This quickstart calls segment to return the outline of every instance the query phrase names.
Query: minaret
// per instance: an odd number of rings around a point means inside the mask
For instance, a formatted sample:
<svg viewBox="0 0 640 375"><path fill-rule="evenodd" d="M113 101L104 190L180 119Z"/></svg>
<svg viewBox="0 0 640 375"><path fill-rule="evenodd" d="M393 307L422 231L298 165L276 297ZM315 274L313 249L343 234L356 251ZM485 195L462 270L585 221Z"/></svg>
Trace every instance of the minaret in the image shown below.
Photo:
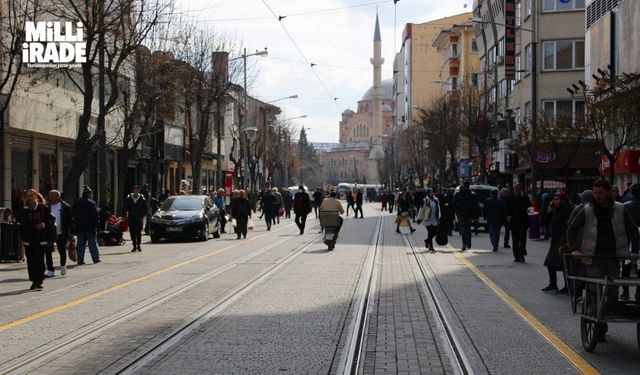
<svg viewBox="0 0 640 375"><path fill-rule="evenodd" d="M380 32L378 15L376 12L376 18L373 45L373 58L369 59L373 67L373 82L374 92L373 115L372 133L373 139L371 152L369 156L369 167L367 183L372 184L380 184L380 179L379 173L384 157L384 151L382 147L383 122L382 119L382 103L383 93L381 81L381 71L384 60L381 55L381 36Z"/></svg>
<svg viewBox="0 0 640 375"><path fill-rule="evenodd" d="M369 59L373 67L373 80L374 94L373 117L373 142L376 144L382 144L382 140L381 138L383 131L382 122L382 100L383 94L381 80L382 82L381 75L382 65L385 59L381 57L381 37L379 25L378 15L376 12L376 18L373 45L373 58Z"/></svg>

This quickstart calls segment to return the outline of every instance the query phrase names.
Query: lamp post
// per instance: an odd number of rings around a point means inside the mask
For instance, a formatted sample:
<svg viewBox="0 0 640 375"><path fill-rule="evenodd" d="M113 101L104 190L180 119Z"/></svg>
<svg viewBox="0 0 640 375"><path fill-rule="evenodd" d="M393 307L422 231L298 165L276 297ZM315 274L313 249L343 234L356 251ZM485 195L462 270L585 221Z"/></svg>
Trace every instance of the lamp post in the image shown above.
<svg viewBox="0 0 640 375"><path fill-rule="evenodd" d="M246 64L247 57L256 56L267 56L268 54L267 48L261 51L257 51L248 55L245 47L241 56L229 60L229 62L239 59L243 59L244 90L243 101L243 105L244 111L242 124L243 126L243 140L242 144L243 148L243 155L242 157L244 161L242 164L247 166L247 168L242 168L241 164L242 178L242 188L245 189L246 187L246 173L248 169L248 147L248 143L246 135L248 134L248 100L247 77L247 62Z"/></svg>
<svg viewBox="0 0 640 375"><path fill-rule="evenodd" d="M533 6L531 17L532 27L531 29L518 26L514 26L503 23L485 21L478 17L473 17L471 22L485 24L491 23L500 26L517 30L526 31L531 33L531 107L531 136L534 140L537 136L537 112L538 108L537 97L537 31L536 23L537 9L537 1L532 1L532 8ZM535 159L538 155L531 155L533 160L531 160L531 187L532 199L536 200L537 194L538 164Z"/></svg>
<svg viewBox="0 0 640 375"><path fill-rule="evenodd" d="M295 94L290 96L277 99L265 102L265 103L270 104L268 103L273 103L279 101L289 99L295 99L299 97L297 94Z"/></svg>

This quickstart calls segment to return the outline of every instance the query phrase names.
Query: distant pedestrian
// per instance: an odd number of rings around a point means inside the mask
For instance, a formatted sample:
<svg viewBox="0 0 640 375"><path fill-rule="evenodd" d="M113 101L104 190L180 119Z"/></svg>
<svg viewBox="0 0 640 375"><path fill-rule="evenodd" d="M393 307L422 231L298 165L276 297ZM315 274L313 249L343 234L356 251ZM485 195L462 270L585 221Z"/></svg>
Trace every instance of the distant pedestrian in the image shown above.
<svg viewBox="0 0 640 375"><path fill-rule="evenodd" d="M291 211L293 207L293 196L289 189L285 189L283 193L282 193L284 209L285 211L285 218L291 218Z"/></svg>
<svg viewBox="0 0 640 375"><path fill-rule="evenodd" d="M67 255L66 243L73 235L73 219L70 205L60 198L60 192L57 190L51 190L48 194L48 202L47 206L55 217L56 231L56 239L55 244L50 244L47 249L46 256L46 263L47 271L45 275L48 277L54 277L55 271L52 255L54 251L54 246L57 246L60 260L60 271L61 275L66 275L67 271L66 265Z"/></svg>
<svg viewBox="0 0 640 375"><path fill-rule="evenodd" d="M459 231L462 238L462 246L461 250L464 251L471 248L471 226L473 222L479 215L479 204L476 195L472 193L469 188L470 184L466 180L457 194L455 194L453 201L458 221Z"/></svg>
<svg viewBox="0 0 640 375"><path fill-rule="evenodd" d="M295 222L299 229L300 235L304 234L305 225L307 216L311 211L311 205L309 195L305 191L304 186L300 185L298 191L294 197L294 204Z"/></svg>
<svg viewBox="0 0 640 375"><path fill-rule="evenodd" d="M492 247L494 252L498 251L498 247L500 242L500 233L502 225L505 220L505 204L498 196L498 190L491 190L491 197L485 201L483 209L483 215L485 218L489 227L489 234Z"/></svg>
<svg viewBox="0 0 640 375"><path fill-rule="evenodd" d="M562 272L564 276L564 265L562 257L558 249L566 242L566 236L569 219L573 208L570 203L566 194L562 192L558 192L553 195L547 209L547 215L548 221L551 227L551 242L544 263L548 271L549 277L549 285L542 289L543 292L555 292L559 294L567 294L567 288L566 283L562 289L558 290L557 276L557 272Z"/></svg>
<svg viewBox="0 0 640 375"><path fill-rule="evenodd" d="M318 214L319 208L322 203L324 196L320 188L317 188L313 195L313 206L316 220L318 218Z"/></svg>
<svg viewBox="0 0 640 375"><path fill-rule="evenodd" d="M389 213L393 213L395 205L395 201L396 201L394 193L390 190L387 194L387 198Z"/></svg>
<svg viewBox="0 0 640 375"><path fill-rule="evenodd" d="M25 195L25 205L17 212L17 221L20 225L21 238L25 248L29 278L32 282L30 290L42 290L45 273L45 254L48 244L48 234L55 230L55 219L48 207L43 204L37 202L38 191L32 189L28 189Z"/></svg>
<svg viewBox="0 0 640 375"><path fill-rule="evenodd" d="M351 208L354 212L354 214L356 210L355 207L355 199L353 194L351 190L348 190L346 194L347 207L346 212L346 216L349 216L349 209ZM357 213L356 216L357 218Z"/></svg>
<svg viewBox="0 0 640 375"><path fill-rule="evenodd" d="M412 199L409 192L404 192L398 196L397 203L396 233L400 233L399 227L402 222L408 223L411 233L414 233L416 230L412 227L411 223L410 212L411 207Z"/></svg>
<svg viewBox="0 0 640 375"><path fill-rule="evenodd" d="M387 210L388 206L388 197L385 191L382 191L381 195L380 193L381 211L383 211Z"/></svg>
<svg viewBox="0 0 640 375"><path fill-rule="evenodd" d="M278 215L276 210L277 204L276 199L269 189L268 189L263 192L261 201L262 207L262 213L264 216L265 221L267 226L267 230L270 231L271 227L274 222L273 216Z"/></svg>
<svg viewBox="0 0 640 375"><path fill-rule="evenodd" d="M512 248L509 244L511 235L511 224L506 220L506 216L505 214L505 219L503 223L505 229L504 242L503 247L507 249ZM506 210L507 201L509 200L510 196L510 194L509 189L503 187L500 191L500 198L502 201Z"/></svg>
<svg viewBox="0 0 640 375"><path fill-rule="evenodd" d="M226 233L225 227L227 222L226 214L227 215L226 209L226 205L224 193L224 189L218 189L217 194L213 198L213 203L215 204L219 211L221 233Z"/></svg>
<svg viewBox="0 0 640 375"><path fill-rule="evenodd" d="M283 199L281 194L275 186L272 190L272 195L273 195L275 199L273 215L273 224L280 224L281 209L283 206Z"/></svg>
<svg viewBox="0 0 640 375"><path fill-rule="evenodd" d="M419 212L416 217L417 224L424 221L428 234L427 238L424 240L427 250L435 253L435 249L433 245L433 238L435 238L438 232L439 220L441 216L440 204L438 199L436 198L432 189L428 188L426 191L426 196Z"/></svg>
<svg viewBox="0 0 640 375"><path fill-rule="evenodd" d="M363 208L362 210L363 202L363 193L361 189L358 189L355 198L355 218L359 217L358 216L358 212L360 212L360 218L363 219Z"/></svg>
<svg viewBox="0 0 640 375"><path fill-rule="evenodd" d="M77 264L81 265L85 264L84 259L85 249L88 245L93 263L100 263L99 251L97 241L98 213L96 203L92 199L92 192L91 188L85 185L83 189L82 197L75 202L72 209L74 224L77 234L77 248L78 260Z"/></svg>
<svg viewBox="0 0 640 375"><path fill-rule="evenodd" d="M246 238L247 232L248 221L251 216L252 211L251 204L247 198L244 190L240 190L238 193L238 197L234 200L232 207L232 215L236 223L236 229L237 239Z"/></svg>
<svg viewBox="0 0 640 375"><path fill-rule="evenodd" d="M125 199L124 206L125 214L128 220L131 239L133 246L131 252L141 252L141 246L140 248L141 241L143 220L146 216L148 211L147 201L140 191L140 187L136 185L132 189L132 193Z"/></svg>
<svg viewBox="0 0 640 375"><path fill-rule="evenodd" d="M521 184L516 184L514 188L514 193L507 202L506 210L507 212L507 222L511 225L511 229L513 241L513 248L514 262L525 262L526 249L527 231L529 226L528 209L531 205L529 198L525 193Z"/></svg>

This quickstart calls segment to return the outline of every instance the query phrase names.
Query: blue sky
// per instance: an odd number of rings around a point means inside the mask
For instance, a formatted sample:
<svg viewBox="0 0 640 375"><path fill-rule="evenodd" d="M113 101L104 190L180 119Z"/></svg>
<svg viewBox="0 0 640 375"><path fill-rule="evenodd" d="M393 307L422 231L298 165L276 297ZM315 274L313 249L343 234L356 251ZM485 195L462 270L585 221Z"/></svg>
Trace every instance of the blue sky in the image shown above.
<svg viewBox="0 0 640 375"><path fill-rule="evenodd" d="M221 31L232 33L249 52L268 47L269 57L251 57L250 71L254 79L249 88L250 95L265 101L273 100L297 94L300 98L280 101L274 104L282 107L286 119L304 115L309 117L293 121L296 125L308 128L308 135L311 140L319 142L337 142L340 113L347 108L355 109L358 100L372 84L372 72L369 60L372 55L372 42L377 4L380 19L384 63L383 68L383 79L391 78L394 44L399 49L401 34L406 23L420 23L468 11L472 5L473 0L401 0L396 4L397 18L394 38L394 1L353 0L210 0L205 3L200 0L176 0L179 7L203 25L212 26ZM286 16L282 22L302 52L298 51L278 21L266 6L265 2L277 15ZM349 8L313 13L307 13L345 7ZM312 70L305 58L316 65Z"/></svg>

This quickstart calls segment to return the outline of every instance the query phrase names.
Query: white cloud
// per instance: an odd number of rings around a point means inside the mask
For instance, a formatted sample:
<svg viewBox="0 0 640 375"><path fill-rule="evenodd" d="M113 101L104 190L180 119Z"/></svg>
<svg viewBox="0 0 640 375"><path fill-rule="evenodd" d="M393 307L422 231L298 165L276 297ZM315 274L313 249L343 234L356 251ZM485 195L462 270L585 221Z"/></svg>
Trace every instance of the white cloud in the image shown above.
<svg viewBox="0 0 640 375"><path fill-rule="evenodd" d="M307 119L294 120L302 126L309 127L309 138L314 141L327 142L337 142L340 113L347 108L355 108L358 100L372 84L372 73L369 59L372 55L372 45L376 8L372 6L364 6L308 15L292 16L297 13L364 4L366 0L265 0L277 15L291 15L281 20L311 63L361 68L357 69L330 67L319 65L314 68L320 78L332 95L341 99L334 101L320 84L308 65L283 60L304 61L275 18L245 21L237 18L268 17L272 16L261 0L217 0L205 5L199 0L176 0L180 8L199 10L190 14L196 15L203 25L212 25L217 28L236 33L249 52L268 47L269 58L250 57L250 71L254 79L250 94L265 100L272 100L296 94L301 98L276 102L291 117L307 114ZM472 0L400 0L397 5L397 20L394 37L394 7L392 1L380 4L379 11L385 63L383 67L383 78L391 78L392 71L394 38L399 49L403 26L409 22L420 23L470 10ZM464 3L470 3L467 9L462 8Z"/></svg>

